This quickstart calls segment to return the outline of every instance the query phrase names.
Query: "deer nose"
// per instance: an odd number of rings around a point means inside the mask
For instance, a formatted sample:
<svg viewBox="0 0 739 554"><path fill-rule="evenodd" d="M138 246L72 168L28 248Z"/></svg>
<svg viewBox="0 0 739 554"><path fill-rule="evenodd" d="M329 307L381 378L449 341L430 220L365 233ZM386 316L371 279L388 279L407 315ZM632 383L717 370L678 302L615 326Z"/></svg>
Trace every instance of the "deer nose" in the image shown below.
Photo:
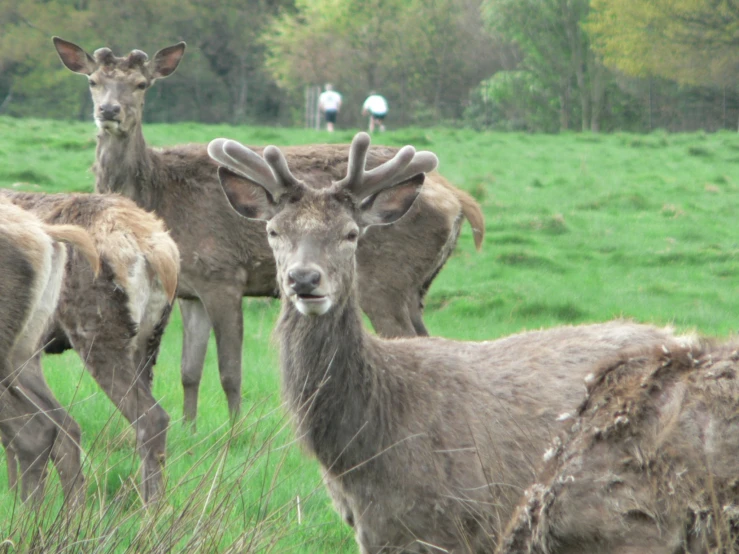
<svg viewBox="0 0 739 554"><path fill-rule="evenodd" d="M312 293L316 287L320 284L321 279L321 275L319 271L312 269L293 269L288 272L288 284L297 295L304 295Z"/></svg>
<svg viewBox="0 0 739 554"><path fill-rule="evenodd" d="M105 119L113 119L119 114L121 110L121 106L118 104L102 104L99 109L101 116Z"/></svg>

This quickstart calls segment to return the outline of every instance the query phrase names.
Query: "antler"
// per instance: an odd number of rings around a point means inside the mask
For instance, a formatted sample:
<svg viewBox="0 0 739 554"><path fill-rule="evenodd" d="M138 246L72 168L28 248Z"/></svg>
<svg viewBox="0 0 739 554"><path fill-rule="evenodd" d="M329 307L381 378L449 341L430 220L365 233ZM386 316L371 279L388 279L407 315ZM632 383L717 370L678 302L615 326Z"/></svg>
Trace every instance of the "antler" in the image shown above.
<svg viewBox="0 0 739 554"><path fill-rule="evenodd" d="M336 183L336 187L345 188L360 200L375 194L381 190L394 186L418 174L432 171L438 164L438 158L432 152L424 151L416 152L414 147L409 145L401 148L394 157L381 165L369 171L365 171L366 157L370 143L370 136L364 132L360 132L354 138L351 144L347 174L344 178Z"/></svg>
<svg viewBox="0 0 739 554"><path fill-rule="evenodd" d="M286 159L280 150L274 146L266 146L262 157L250 149L235 141L229 139L219 138L211 141L208 146L208 154L217 162L225 167L254 181L264 188L271 194L275 201L290 188L297 185L299 181L289 170Z"/></svg>

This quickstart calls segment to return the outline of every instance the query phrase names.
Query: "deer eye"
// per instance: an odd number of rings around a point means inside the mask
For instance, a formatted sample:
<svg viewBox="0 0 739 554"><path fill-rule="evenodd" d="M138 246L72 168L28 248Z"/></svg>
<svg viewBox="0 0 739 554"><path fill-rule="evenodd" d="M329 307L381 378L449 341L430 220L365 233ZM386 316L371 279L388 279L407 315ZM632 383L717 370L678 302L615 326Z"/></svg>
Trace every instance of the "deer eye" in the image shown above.
<svg viewBox="0 0 739 554"><path fill-rule="evenodd" d="M97 86L97 82L93 80L89 80L89 85L90 87L94 87Z"/></svg>
<svg viewBox="0 0 739 554"><path fill-rule="evenodd" d="M353 230L348 233L347 232L346 239L348 241L353 242L357 240L359 234L357 230Z"/></svg>
<svg viewBox="0 0 739 554"><path fill-rule="evenodd" d="M140 90L142 90L146 89L146 85L147 86L146 82L141 82L137 84L137 88Z"/></svg>
<svg viewBox="0 0 739 554"><path fill-rule="evenodd" d="M274 238L278 236L278 234L275 230L271 229L268 232L269 237Z"/></svg>

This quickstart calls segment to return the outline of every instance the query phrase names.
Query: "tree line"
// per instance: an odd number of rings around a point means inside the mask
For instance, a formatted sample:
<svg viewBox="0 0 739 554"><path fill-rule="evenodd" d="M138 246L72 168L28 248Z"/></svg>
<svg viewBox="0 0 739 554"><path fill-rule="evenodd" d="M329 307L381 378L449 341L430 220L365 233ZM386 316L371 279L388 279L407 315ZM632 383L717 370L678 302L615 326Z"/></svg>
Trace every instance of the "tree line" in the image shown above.
<svg viewBox="0 0 739 554"><path fill-rule="evenodd" d="M554 132L568 130L736 129L739 121L739 0L128 0L114 4L100 0L0 0L0 113L22 117L89 118L92 107L86 89L63 69L49 40L55 34L91 50L107 45L120 56L137 47L152 56L158 49L184 39L189 44L185 60L174 76L156 85L148 95L147 118L151 121L229 122L237 124L303 125L306 88L331 82L345 97L338 128L362 126L361 105L370 90L377 90L390 101L389 126L442 124L483 128Z"/></svg>

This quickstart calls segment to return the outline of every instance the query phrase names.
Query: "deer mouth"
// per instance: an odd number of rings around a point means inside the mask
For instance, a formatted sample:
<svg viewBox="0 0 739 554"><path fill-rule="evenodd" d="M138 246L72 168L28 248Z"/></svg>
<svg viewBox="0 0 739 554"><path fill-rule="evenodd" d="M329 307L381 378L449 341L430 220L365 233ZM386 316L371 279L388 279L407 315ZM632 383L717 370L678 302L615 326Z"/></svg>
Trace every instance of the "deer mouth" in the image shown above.
<svg viewBox="0 0 739 554"><path fill-rule="evenodd" d="M303 315L314 316L322 315L329 311L332 305L332 301L328 296L313 294L294 294L292 297L292 301L299 312L303 314Z"/></svg>
<svg viewBox="0 0 739 554"><path fill-rule="evenodd" d="M95 120L97 127L102 130L113 131L119 130L121 124L120 120L113 117L106 117L102 116L100 117L96 117Z"/></svg>
<svg viewBox="0 0 739 554"><path fill-rule="evenodd" d="M298 299L304 302L320 302L326 299L325 295L303 294L296 294Z"/></svg>

